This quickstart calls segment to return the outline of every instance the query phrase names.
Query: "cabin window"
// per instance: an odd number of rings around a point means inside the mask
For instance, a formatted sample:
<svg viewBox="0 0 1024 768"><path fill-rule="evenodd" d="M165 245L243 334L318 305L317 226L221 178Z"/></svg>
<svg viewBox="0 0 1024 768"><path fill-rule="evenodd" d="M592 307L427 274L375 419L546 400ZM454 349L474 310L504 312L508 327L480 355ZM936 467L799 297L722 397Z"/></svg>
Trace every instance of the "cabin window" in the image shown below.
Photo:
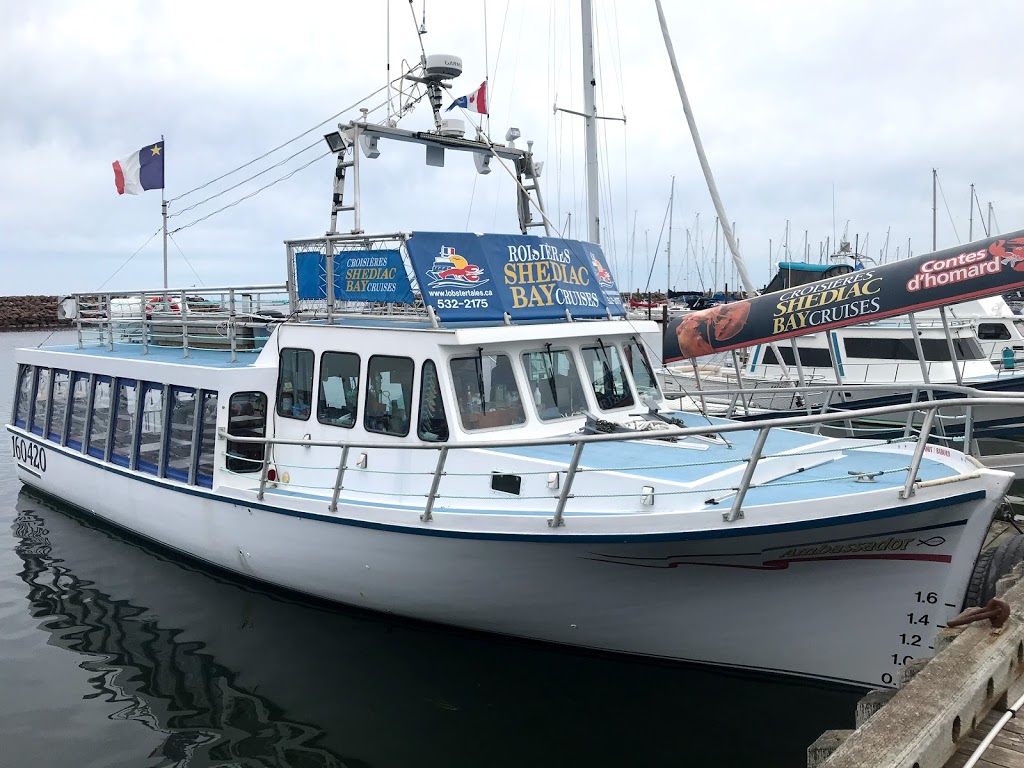
<svg viewBox="0 0 1024 768"><path fill-rule="evenodd" d="M93 405L90 425L88 454L101 459L106 459L106 449L108 430L110 422L112 380L108 376L97 376L94 382Z"/></svg>
<svg viewBox="0 0 1024 768"><path fill-rule="evenodd" d="M601 410L611 410L634 405L633 396L626 380L622 364L616 347L598 343L600 345L582 348L583 357L589 372L594 392Z"/></svg>
<svg viewBox="0 0 1024 768"><path fill-rule="evenodd" d="M461 422L464 429L470 430L517 425L525 422L525 411L509 356L502 354L485 354L479 349L477 354L469 357L453 358L449 364L457 398Z"/></svg>
<svg viewBox="0 0 1024 768"><path fill-rule="evenodd" d="M47 407L50 395L51 372L50 368L37 368L36 392L32 415L32 422L31 431L36 434L43 435L46 417Z"/></svg>
<svg viewBox="0 0 1024 768"><path fill-rule="evenodd" d="M1002 323L980 323L977 330L979 339L984 340L1007 340L1012 337L1007 327Z"/></svg>
<svg viewBox="0 0 1024 768"><path fill-rule="evenodd" d="M317 414L318 421L325 424L349 428L353 427L356 423L360 367L360 359L357 354L342 352L324 352L321 358L320 371L320 385L318 397Z"/></svg>
<svg viewBox="0 0 1024 768"><path fill-rule="evenodd" d="M415 364L410 358L377 355L369 359L364 426L367 431L405 437L409 431L411 398Z"/></svg>
<svg viewBox="0 0 1024 768"><path fill-rule="evenodd" d="M202 406L196 476L196 484L211 489L213 485L214 457L216 435L217 413L218 398L217 393L203 390L202 395Z"/></svg>
<svg viewBox="0 0 1024 768"><path fill-rule="evenodd" d="M627 364L632 374L638 394L642 397L660 398L660 393L655 376L647 353L636 340L632 338L623 345Z"/></svg>
<svg viewBox="0 0 1024 768"><path fill-rule="evenodd" d="M868 358L898 361L905 360L914 361L919 360L913 338L853 337L845 337L844 342L848 358ZM950 361L949 347L946 338L939 339L921 339L922 349L927 362ZM986 359L985 355L977 341L972 338L954 338L954 348L959 361Z"/></svg>
<svg viewBox="0 0 1024 768"><path fill-rule="evenodd" d="M195 390L191 388L171 386L168 393L166 445L166 458L164 476L182 482L189 482L189 474L191 463L197 398Z"/></svg>
<svg viewBox="0 0 1024 768"><path fill-rule="evenodd" d="M136 432L136 417L138 402L137 392L138 386L136 380L126 379L118 379L116 389L116 402L114 416L111 454L110 461L121 466L128 467L131 454L133 437Z"/></svg>
<svg viewBox="0 0 1024 768"><path fill-rule="evenodd" d="M48 440L61 444L64 433L66 411L68 401L70 376L67 370L54 370L53 375L53 384L51 400L51 410L47 435Z"/></svg>
<svg viewBox="0 0 1024 768"><path fill-rule="evenodd" d="M587 406L585 394L571 352L564 349L553 351L549 343L543 351L530 352L523 354L522 359L527 375L528 384L539 417L545 421L563 418L581 413Z"/></svg>
<svg viewBox="0 0 1024 768"><path fill-rule="evenodd" d="M87 417L89 389L89 374L77 372L73 374L71 384L71 396L68 433L66 445L76 450L81 450L83 439L84 441Z"/></svg>
<svg viewBox="0 0 1024 768"><path fill-rule="evenodd" d="M310 416L312 398L314 355L310 350L286 348L281 350L277 391L277 414L284 417L302 420L308 420Z"/></svg>
<svg viewBox="0 0 1024 768"><path fill-rule="evenodd" d="M828 368L832 367L832 359L829 349L799 346L801 365L808 367ZM787 342L781 342L776 345L781 352L782 360L789 366L795 366L795 356L791 345ZM763 346L762 365L779 365L774 349L770 346Z"/></svg>
<svg viewBox="0 0 1024 768"><path fill-rule="evenodd" d="M449 439L449 430L443 403L438 375L435 364L432 360L426 360L422 366L421 389L418 416L418 436L421 440L433 442L443 442Z"/></svg>
<svg viewBox="0 0 1024 768"><path fill-rule="evenodd" d="M158 474L160 459L160 450L164 435L163 422L164 385L146 381L142 388L142 409L140 421L140 432L136 457L136 468L144 472L154 475Z"/></svg>
<svg viewBox="0 0 1024 768"><path fill-rule="evenodd" d="M25 428L28 422L31 399L31 390L33 379L32 374L33 370L31 366L27 365L21 365L18 376L17 395L17 401L15 413L15 425L21 428Z"/></svg>
<svg viewBox="0 0 1024 768"><path fill-rule="evenodd" d="M267 418L267 396L262 392L235 392L231 397L229 403L228 434L241 437L265 438ZM229 471L239 473L249 473L261 471L264 453L264 444L235 442L229 440L227 444L226 467Z"/></svg>

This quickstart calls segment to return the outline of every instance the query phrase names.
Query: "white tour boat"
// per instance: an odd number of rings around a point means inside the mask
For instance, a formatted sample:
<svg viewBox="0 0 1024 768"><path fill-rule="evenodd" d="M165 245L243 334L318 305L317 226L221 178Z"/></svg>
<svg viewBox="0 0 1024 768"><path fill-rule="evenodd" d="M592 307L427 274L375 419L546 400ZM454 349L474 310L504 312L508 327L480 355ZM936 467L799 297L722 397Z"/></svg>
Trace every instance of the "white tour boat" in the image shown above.
<svg viewBox="0 0 1024 768"><path fill-rule="evenodd" d="M452 75L454 57L426 58L418 76L432 94L437 131L415 132L354 120L326 137L337 156L330 235L286 242L287 285L81 294L61 304L78 331L77 344L18 350L14 405L9 426L18 477L24 484L195 559L253 579L339 602L432 622L599 650L790 674L871 686L892 686L909 658L927 655L936 630L960 611L979 549L1011 475L981 467L969 455L927 443L936 403L877 408L879 414L927 413L918 439L861 441L786 429L833 418L825 415L747 424L675 411L662 396L644 341L657 324L628 319L601 249L592 243L526 235L539 202L538 167L529 151L465 138L439 117L439 81ZM516 178L522 235L421 232L368 235L359 230L359 184L347 196L343 182L387 139L427 146L428 161L458 151L508 165ZM339 235L334 225L339 211L353 212L353 232Z"/></svg>

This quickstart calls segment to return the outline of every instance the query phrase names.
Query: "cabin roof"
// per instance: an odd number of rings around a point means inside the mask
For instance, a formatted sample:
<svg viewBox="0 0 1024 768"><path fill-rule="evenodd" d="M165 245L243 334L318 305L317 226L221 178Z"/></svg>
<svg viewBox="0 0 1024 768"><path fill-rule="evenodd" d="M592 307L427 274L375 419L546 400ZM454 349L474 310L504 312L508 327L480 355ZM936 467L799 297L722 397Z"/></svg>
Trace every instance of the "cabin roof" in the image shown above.
<svg viewBox="0 0 1024 768"><path fill-rule="evenodd" d="M41 347L38 351L56 353L66 353L104 359L125 359L211 368L235 368L253 365L257 360L258 352L248 351L238 351L237 362L232 363L230 350L214 350L194 348L190 349L188 358L183 357L182 347L176 347L149 345L145 355L143 344L125 343L117 343L112 351L105 346L85 346L80 348L75 345L64 345Z"/></svg>

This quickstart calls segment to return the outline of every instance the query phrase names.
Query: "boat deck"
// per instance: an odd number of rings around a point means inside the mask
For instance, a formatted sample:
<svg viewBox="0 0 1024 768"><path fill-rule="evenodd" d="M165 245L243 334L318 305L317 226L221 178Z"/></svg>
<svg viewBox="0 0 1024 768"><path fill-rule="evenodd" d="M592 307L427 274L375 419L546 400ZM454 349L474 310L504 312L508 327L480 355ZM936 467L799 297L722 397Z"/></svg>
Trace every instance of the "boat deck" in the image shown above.
<svg viewBox="0 0 1024 768"><path fill-rule="evenodd" d="M901 489L905 482L913 454L862 448L849 450L811 434L776 429L770 432L762 455L767 458L789 452L808 455L808 466L786 473L779 477L752 485L746 495L747 505L762 505L838 496L887 488ZM693 441L675 444L655 440L596 443L587 446L581 458L580 471L611 471L630 479L630 487L645 481L667 482L680 486L699 484L699 488L688 492L681 486L676 492L682 501L696 492L703 499L732 492L735 486L735 475L723 478L721 484L700 482L713 475L736 467L738 462L750 455L756 434L752 431L726 434L730 445ZM493 449L495 452L564 464L571 460L573 445L521 446ZM953 477L959 474L954 468L925 456L918 474L919 480L924 481ZM856 473L883 473L870 482L858 482ZM822 452L842 454L840 458L820 462ZM705 450L690 450L683 445L707 446ZM868 441L879 447L886 445L886 441ZM712 423L729 423L723 420L712 419ZM684 418L693 414L675 414Z"/></svg>

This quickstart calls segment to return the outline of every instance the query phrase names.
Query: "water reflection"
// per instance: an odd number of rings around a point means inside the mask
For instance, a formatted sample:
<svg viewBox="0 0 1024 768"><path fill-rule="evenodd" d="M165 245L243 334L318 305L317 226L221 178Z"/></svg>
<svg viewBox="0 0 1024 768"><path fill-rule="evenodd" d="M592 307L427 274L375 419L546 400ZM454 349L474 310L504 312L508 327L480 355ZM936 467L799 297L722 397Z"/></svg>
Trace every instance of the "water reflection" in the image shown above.
<svg viewBox="0 0 1024 768"><path fill-rule="evenodd" d="M591 654L426 626L316 603L236 581L195 566L22 491L13 528L32 614L51 644L82 655L79 665L90 673L91 697L119 704L115 718L134 721L162 736L152 765L312 766L609 765L803 765L805 747L824 729L844 726L851 719L856 692Z"/></svg>

